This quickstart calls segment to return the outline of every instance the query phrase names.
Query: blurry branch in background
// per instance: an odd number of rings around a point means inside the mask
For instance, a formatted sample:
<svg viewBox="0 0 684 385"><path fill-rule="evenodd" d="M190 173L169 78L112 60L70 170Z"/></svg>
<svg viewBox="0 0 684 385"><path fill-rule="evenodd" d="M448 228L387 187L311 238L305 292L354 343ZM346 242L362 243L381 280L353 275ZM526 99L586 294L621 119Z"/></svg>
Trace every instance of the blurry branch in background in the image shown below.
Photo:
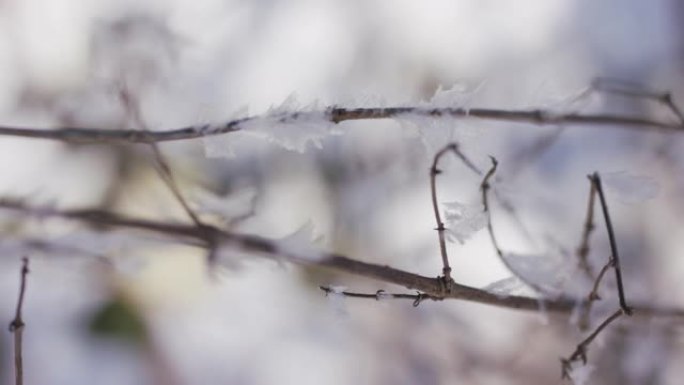
<svg viewBox="0 0 684 385"><path fill-rule="evenodd" d="M241 130L244 124L264 118L276 119L282 123L292 123L298 120L321 119L321 112L324 112L322 119L335 124L345 121L396 118L408 114L435 118L446 117L466 119L471 118L517 123L527 123L539 125L598 125L637 129L652 129L673 132L684 131L684 126L681 121L676 123L660 121L645 117L639 117L615 114L583 114L573 113L567 114L546 110L514 110L479 108L432 108L416 107L354 108L331 107L322 111L292 112L270 115L245 117L220 124L200 124L177 129L154 131L144 131L133 129L63 128L51 129L43 129L0 126L0 135L28 138L46 139L67 142L113 144L140 143L153 143L193 139L230 133Z"/></svg>
<svg viewBox="0 0 684 385"><path fill-rule="evenodd" d="M441 218L437 196L436 179L437 175L442 172L438 167L439 159L449 152L453 152L466 166L477 174L481 176L481 171L477 169L474 165L459 149L457 143L451 143L436 153L434 157L430 171L430 181L432 205L437 226L439 244L439 248L442 260L443 266L442 276L444 283L445 290L448 292L453 281L450 274L452 269L449 264L447 252L446 239L445 233L446 229L444 224Z"/></svg>
<svg viewBox="0 0 684 385"><path fill-rule="evenodd" d="M674 114L682 125L684 125L684 114L674 102L670 92L660 92L648 90L644 86L640 84L619 79L602 77L594 80L590 88L584 93L597 92L601 92L635 98L651 100L662 104ZM579 96L583 97L584 95Z"/></svg>
<svg viewBox="0 0 684 385"><path fill-rule="evenodd" d="M10 324L9 329L14 335L14 351L15 373L15 383L18 385L23 385L23 358L22 354L23 340L23 332L25 325L22 318L22 311L25 294L27 277L29 270L29 261L28 257L22 257L22 267L20 273L20 286L19 295L16 308L15 317Z"/></svg>

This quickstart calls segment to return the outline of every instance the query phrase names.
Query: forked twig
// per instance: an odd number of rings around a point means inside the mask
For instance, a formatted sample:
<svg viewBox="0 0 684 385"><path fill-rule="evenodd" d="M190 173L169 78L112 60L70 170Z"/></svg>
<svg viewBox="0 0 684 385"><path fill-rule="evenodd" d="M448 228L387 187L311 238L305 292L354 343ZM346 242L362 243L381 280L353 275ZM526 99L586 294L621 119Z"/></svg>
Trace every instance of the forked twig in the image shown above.
<svg viewBox="0 0 684 385"><path fill-rule="evenodd" d="M18 301L17 303L15 317L9 326L9 330L14 334L14 351L15 373L15 385L23 385L23 332L25 325L22 316L22 311L26 288L27 276L29 272L29 261L28 257L22 257L22 266L20 274L20 287Z"/></svg>
<svg viewBox="0 0 684 385"><path fill-rule="evenodd" d="M578 344L574 352L567 358L561 358L562 379L570 378L570 373L572 369L572 363L576 361L581 360L583 364L587 364L587 353L588 347L591 343L600 333L604 329L611 323L623 314L623 310L619 309L605 320L586 338Z"/></svg>
<svg viewBox="0 0 684 385"><path fill-rule="evenodd" d="M663 104L667 108L675 115L681 124L684 124L684 115L677 105L674 103L671 92L659 92L645 89L642 85L624 80L609 78L596 78L592 83L592 89L597 91L616 94L627 97L637 98L650 99Z"/></svg>

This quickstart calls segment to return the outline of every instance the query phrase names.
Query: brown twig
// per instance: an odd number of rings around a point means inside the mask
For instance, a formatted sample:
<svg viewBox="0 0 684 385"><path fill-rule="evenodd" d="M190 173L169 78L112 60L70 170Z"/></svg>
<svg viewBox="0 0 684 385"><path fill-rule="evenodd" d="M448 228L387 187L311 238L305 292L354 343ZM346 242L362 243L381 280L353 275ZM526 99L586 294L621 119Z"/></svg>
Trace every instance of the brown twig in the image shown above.
<svg viewBox="0 0 684 385"><path fill-rule="evenodd" d="M587 348L591 343L600 333L604 329L611 323L623 314L623 309L619 309L605 320L586 338L578 344L574 352L567 358L561 358L562 379L570 378L570 373L572 369L572 363L579 360L586 365L587 361Z"/></svg>
<svg viewBox="0 0 684 385"><path fill-rule="evenodd" d="M559 114L544 110L513 110L478 108L431 108L409 107L369 108L352 108L332 107L324 110L323 119L336 124L344 121L394 118L409 114L433 117L448 117L462 119L473 118L514 123L526 123L538 125L595 125L637 129L650 129L679 132L684 129L681 123L662 122L648 118L609 114ZM233 120L219 125L203 124L161 131L143 131L132 129L107 129L72 127L62 127L55 129L48 129L8 126L0 126L0 135L7 136L52 140L68 142L110 144L147 143L186 140L225 134L241 130L245 123L265 118L273 119L273 116L253 116ZM295 112L278 115L280 121L295 121L299 119L309 119L318 118L323 114L319 112Z"/></svg>
<svg viewBox="0 0 684 385"><path fill-rule="evenodd" d="M505 308L533 311L539 311L539 299L525 296L502 296L453 282L451 292L445 293L442 280L423 276L384 265L380 265L361 261L337 254L321 252L314 258L295 253L281 246L278 240L231 232L206 225L203 229L193 225L126 217L100 210L59 210L43 207L30 207L15 201L0 200L0 209L9 210L22 215L43 218L59 218L79 221L91 225L97 225L99 229L111 227L148 231L169 237L173 242L183 242L206 248L210 247L208 242L214 239L222 246L232 247L259 255L269 256L301 265L318 266L397 285L439 298L463 300ZM584 299L562 297L543 301L547 311L570 314L577 304L584 304ZM684 309L659 308L643 304L634 307L634 312L642 316L655 316L684 318Z"/></svg>
<svg viewBox="0 0 684 385"><path fill-rule="evenodd" d="M10 324L9 329L14 335L14 351L15 373L15 383L18 385L23 385L23 332L25 325L22 316L22 311L26 288L27 276L29 272L29 261L28 257L22 257L22 266L20 274L20 287L18 301L17 303L15 317Z"/></svg>
<svg viewBox="0 0 684 385"><path fill-rule="evenodd" d="M627 304L625 299L624 290L619 257L616 240L606 201L603 190L601 180L599 174L596 172L589 177L595 187L599 197L606 226L611 250L611 256L609 262L614 268L616 275L616 279L620 306L623 312L628 315L632 315L632 310Z"/></svg>
<svg viewBox="0 0 684 385"><path fill-rule="evenodd" d="M439 162L442 157L449 152L453 152L467 167L479 175L481 172L459 149L457 143L450 143L435 154L430 171L430 177L431 197L433 210L437 226L440 253L443 265L442 278L444 281L445 290L448 292L453 281L451 277L451 268L448 259L445 234L446 230L445 226L441 218L437 196L436 179L437 175L442 172L438 167Z"/></svg>

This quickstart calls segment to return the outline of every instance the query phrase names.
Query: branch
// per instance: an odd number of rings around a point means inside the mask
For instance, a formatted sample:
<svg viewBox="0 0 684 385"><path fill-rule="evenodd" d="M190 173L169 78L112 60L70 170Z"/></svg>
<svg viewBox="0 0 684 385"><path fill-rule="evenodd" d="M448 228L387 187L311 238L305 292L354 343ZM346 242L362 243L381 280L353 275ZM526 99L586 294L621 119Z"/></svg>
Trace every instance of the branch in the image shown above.
<svg viewBox="0 0 684 385"><path fill-rule="evenodd" d="M448 259L445 233L446 229L442 220L438 204L436 182L436 176L441 173L438 164L442 156L449 152L453 152L465 165L479 175L482 173L477 169L471 161L460 152L457 143L450 143L435 154L432 165L430 169L430 177L431 197L434 214L437 225L436 229L438 233L439 247L443 265L443 277L445 288L448 292L453 281L450 274L451 270Z"/></svg>
<svg viewBox="0 0 684 385"><path fill-rule="evenodd" d="M651 129L668 132L679 132L684 130L682 123L663 122L649 118L610 114L559 114L544 110L514 110L479 108L431 108L409 107L371 108L359 108L353 109L337 107L331 107L323 111L323 119L336 124L345 121L395 118L407 114L412 114L433 117L448 117L460 119L474 118L486 120L543 125L574 125L578 126L589 125L612 126L633 129ZM63 127L56 129L42 129L7 126L0 126L0 135L67 142L111 144L151 143L195 139L210 136L225 134L241 130L245 123L267 118L271 119L276 118L281 122L290 122L299 119L321 118L321 111L315 112L294 112L275 115L252 116L233 120L220 124L202 124L154 132L131 129L106 129L71 127Z"/></svg>
<svg viewBox="0 0 684 385"><path fill-rule="evenodd" d="M22 355L23 339L23 330L25 326L22 317L22 311L26 287L27 276L29 272L29 259L25 256L22 260L22 266L20 274L20 287L19 296L16 308L15 318L10 324L9 329L14 335L14 341L15 381L16 385L23 385L23 359Z"/></svg>
<svg viewBox="0 0 684 385"><path fill-rule="evenodd" d="M597 329L581 342L577 346L575 350L569 358L561 358L562 378L570 378L570 373L572 369L572 363L576 361L581 360L586 366L587 360L587 348L598 335L604 329L611 323L623 314L623 310L619 309L598 326Z"/></svg>
<svg viewBox="0 0 684 385"><path fill-rule="evenodd" d="M74 220L93 225L148 231L167 236L177 242L183 242L206 248L211 247L213 241L257 254L283 259L298 265L317 266L418 290L424 294L438 298L463 300L506 308L533 311L539 311L539 298L520 296L502 296L479 289L459 284L453 282L451 292L445 293L442 280L423 276L384 265L380 265L361 261L337 254L321 252L316 259L292 252L289 247L283 247L279 241L253 235L230 232L207 225L200 227L188 224L171 223L126 217L100 210L58 210L42 207L28 207L18 202L0 201L0 209L9 210L23 215L44 218L57 218ZM585 304L585 299L564 297L544 300L544 307L549 311L570 314L576 306ZM660 316L684 318L684 310L679 309L659 308L648 305L634 306L634 313L643 316Z"/></svg>
<svg viewBox="0 0 684 385"><path fill-rule="evenodd" d="M589 177L595 187L599 197L608 234L611 251L611 257L609 262L615 269L620 307L625 314L629 315L633 314L630 308L627 304L625 298L621 270L617 245L611 220L609 214L599 174L596 172Z"/></svg>

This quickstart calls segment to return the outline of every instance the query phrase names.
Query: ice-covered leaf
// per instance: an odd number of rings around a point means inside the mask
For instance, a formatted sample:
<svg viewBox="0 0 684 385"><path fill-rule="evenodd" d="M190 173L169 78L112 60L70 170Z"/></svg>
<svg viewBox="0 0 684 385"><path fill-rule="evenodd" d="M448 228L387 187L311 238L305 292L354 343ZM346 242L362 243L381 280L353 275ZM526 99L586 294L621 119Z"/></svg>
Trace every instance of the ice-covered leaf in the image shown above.
<svg viewBox="0 0 684 385"><path fill-rule="evenodd" d="M635 175L625 171L617 171L619 172L602 173L601 178L604 185L608 188L611 193L615 194L616 198L623 203L630 204L640 203L653 198L659 193L659 185L652 177Z"/></svg>
<svg viewBox="0 0 684 385"><path fill-rule="evenodd" d="M568 279L569 274L572 270L562 258L551 255L526 255L511 253L505 253L502 258L506 265L512 273L522 281L526 283L542 289L545 293L555 295L562 294Z"/></svg>
<svg viewBox="0 0 684 385"><path fill-rule="evenodd" d="M452 242L457 241L462 245L468 239L487 225L487 216L482 204L465 204L456 201L443 204L446 208L445 212L446 232L447 239Z"/></svg>

